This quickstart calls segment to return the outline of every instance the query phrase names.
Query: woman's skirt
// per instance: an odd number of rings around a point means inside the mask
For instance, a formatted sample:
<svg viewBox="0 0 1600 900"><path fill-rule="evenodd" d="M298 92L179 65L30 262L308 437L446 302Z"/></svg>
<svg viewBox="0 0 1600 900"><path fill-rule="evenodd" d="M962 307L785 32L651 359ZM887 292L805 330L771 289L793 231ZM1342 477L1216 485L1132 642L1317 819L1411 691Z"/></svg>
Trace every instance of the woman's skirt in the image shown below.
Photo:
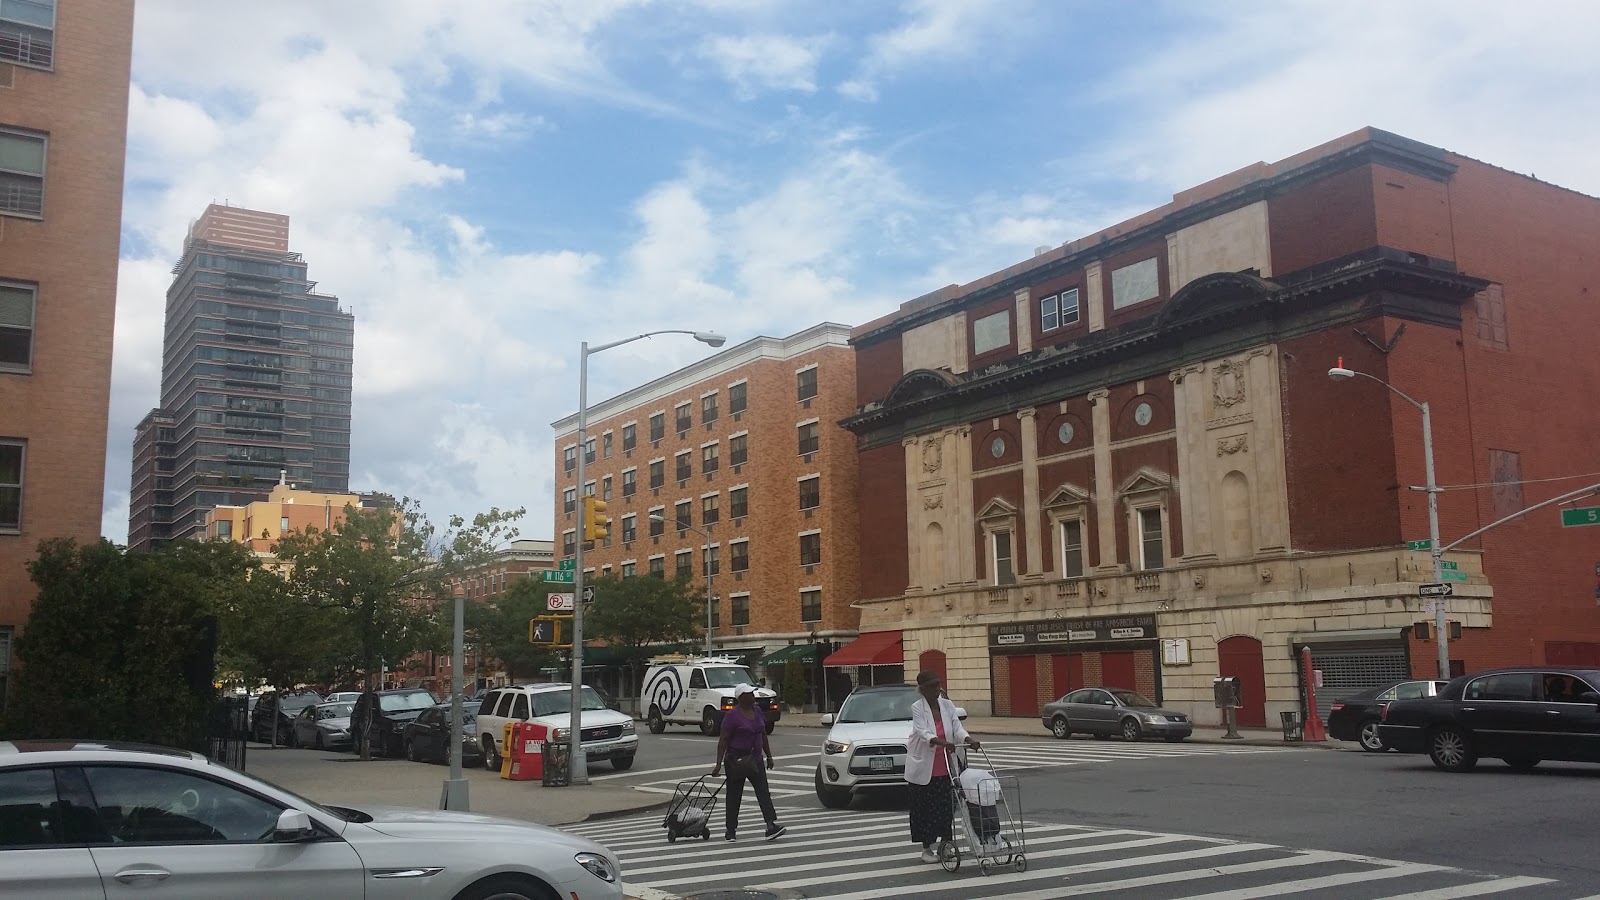
<svg viewBox="0 0 1600 900"><path fill-rule="evenodd" d="M928 845L941 839L948 840L952 838L953 809L952 804L952 784L950 778L946 775L933 777L927 785L910 784L909 813L911 838L913 842Z"/></svg>

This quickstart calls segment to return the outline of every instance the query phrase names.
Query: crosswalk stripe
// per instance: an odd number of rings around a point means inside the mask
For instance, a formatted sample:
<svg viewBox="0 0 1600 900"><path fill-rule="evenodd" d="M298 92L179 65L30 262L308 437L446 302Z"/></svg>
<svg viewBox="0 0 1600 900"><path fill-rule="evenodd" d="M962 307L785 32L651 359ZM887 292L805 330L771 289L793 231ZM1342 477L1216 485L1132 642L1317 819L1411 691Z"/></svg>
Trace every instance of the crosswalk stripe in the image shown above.
<svg viewBox="0 0 1600 900"><path fill-rule="evenodd" d="M605 845L625 861L639 860L648 855L662 854L683 857L683 850L667 843L661 833L651 839L617 843ZM900 818L895 821L853 827L848 836L807 841L806 846L864 839L882 832L889 834L906 831L906 819ZM752 831L748 841L730 844L717 836L718 827L713 829L712 843L719 845L695 856L715 855L723 852L749 854L747 844L758 839L759 831ZM790 834L797 835L817 831L825 834L837 830L822 823L807 823L799 824L784 822ZM763 859L775 858L763 855Z"/></svg>
<svg viewBox="0 0 1600 900"><path fill-rule="evenodd" d="M1392 897L1388 900L1453 900L1515 890L1523 888L1552 883L1552 879L1540 878L1528 876L1518 876L1411 893Z"/></svg>
<svg viewBox="0 0 1600 900"><path fill-rule="evenodd" d="M1388 864L1378 870L1324 876L1257 887L1221 891L1190 897L1185 900L1249 900L1347 885L1450 870L1446 867L1416 863Z"/></svg>
<svg viewBox="0 0 1600 900"><path fill-rule="evenodd" d="M903 824L908 820L905 813L874 813L853 815L848 819L842 819L838 811L818 810L785 811L779 818L783 824L793 827L810 824L825 824L830 828L836 829L847 822L850 827L894 822ZM629 824L598 828L578 826L565 829L573 833L605 843L609 840L623 842L646 838L665 843L665 832L660 823L666 818L664 814L634 821ZM715 824L720 823L722 817L714 812ZM745 811L741 808L741 820Z"/></svg>
<svg viewBox="0 0 1600 900"><path fill-rule="evenodd" d="M1023 893L1007 892L1006 900L1046 900L1177 883L1238 874L1245 874L1341 861L1342 854L1317 851L1305 851L1289 856L1266 860L1153 875L1074 885L1058 885L1045 889ZM1263 844L1240 844L1123 860L1110 860L1099 863L1064 868L1045 872L1065 879L1072 875L1142 865L1155 865L1212 856L1266 849L1284 849Z"/></svg>

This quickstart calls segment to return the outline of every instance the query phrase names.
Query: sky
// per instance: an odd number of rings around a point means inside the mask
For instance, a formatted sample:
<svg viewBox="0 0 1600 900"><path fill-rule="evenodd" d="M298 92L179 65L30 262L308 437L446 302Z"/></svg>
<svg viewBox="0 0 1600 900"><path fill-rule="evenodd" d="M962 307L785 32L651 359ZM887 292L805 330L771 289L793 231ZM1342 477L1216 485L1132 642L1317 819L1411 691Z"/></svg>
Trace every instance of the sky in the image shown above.
<svg viewBox="0 0 1600 900"><path fill-rule="evenodd" d="M656 329L720 330L732 345L759 335L786 336L823 320L858 326L936 288L975 279L1168 202L1173 193L1258 161L1275 161L1369 124L1586 193L1600 196L1599 4L1540 2L1067 2L1063 0L463 0L137 0L103 534L126 541L132 428L158 402L164 297L189 224L213 201L290 215L290 248L305 255L312 279L356 315L351 488L417 498L432 520L526 506L522 537L553 536L554 421L576 411L578 348ZM591 357L590 398L603 399L714 352L684 336L661 336Z"/></svg>

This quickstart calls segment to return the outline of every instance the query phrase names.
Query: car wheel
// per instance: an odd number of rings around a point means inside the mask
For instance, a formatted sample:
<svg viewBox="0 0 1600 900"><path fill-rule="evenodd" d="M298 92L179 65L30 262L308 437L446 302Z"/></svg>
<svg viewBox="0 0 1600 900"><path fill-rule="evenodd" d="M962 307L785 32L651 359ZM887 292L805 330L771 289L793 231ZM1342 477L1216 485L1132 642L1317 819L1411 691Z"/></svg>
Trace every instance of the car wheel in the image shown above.
<svg viewBox="0 0 1600 900"><path fill-rule="evenodd" d="M647 716L647 725L650 732L658 735L664 732L666 725L658 707L652 705Z"/></svg>
<svg viewBox="0 0 1600 900"><path fill-rule="evenodd" d="M1132 742L1140 740L1142 733L1140 726L1137 720L1131 717L1122 720L1120 730L1120 734L1123 740Z"/></svg>
<svg viewBox="0 0 1600 900"><path fill-rule="evenodd" d="M1051 725L1051 733L1057 739L1063 740L1070 739L1072 733L1069 726L1068 720L1063 716L1057 716L1053 718Z"/></svg>
<svg viewBox="0 0 1600 900"><path fill-rule="evenodd" d="M1529 771L1536 767L1542 760L1535 757L1507 757L1502 760L1510 767L1519 771Z"/></svg>
<svg viewBox="0 0 1600 900"><path fill-rule="evenodd" d="M1380 720L1374 718L1363 721L1359 726L1358 739L1360 745L1364 751L1373 752L1384 752L1388 749L1382 740L1379 729Z"/></svg>
<svg viewBox="0 0 1600 900"><path fill-rule="evenodd" d="M499 772L502 766L499 752L493 737L485 736L482 741L483 751L483 760L485 768L490 771Z"/></svg>
<svg viewBox="0 0 1600 900"><path fill-rule="evenodd" d="M286 747L291 748L295 748L299 746L297 733L293 728L289 728L284 735L282 743Z"/></svg>
<svg viewBox="0 0 1600 900"><path fill-rule="evenodd" d="M1453 726L1446 726L1430 731L1427 740L1428 754L1436 766L1444 770L1454 772L1466 772L1474 768L1479 758L1468 735Z"/></svg>
<svg viewBox="0 0 1600 900"><path fill-rule="evenodd" d="M634 765L635 759L635 755L628 755L626 756L614 757L611 761L612 768L617 771L625 771L629 769Z"/></svg>
<svg viewBox="0 0 1600 900"><path fill-rule="evenodd" d="M706 707L703 713L701 725L701 730L704 735L710 736L714 736L718 734L720 726L720 722L715 711L712 707Z"/></svg>
<svg viewBox="0 0 1600 900"><path fill-rule="evenodd" d="M322 732L318 731L315 737L314 744L315 749L321 751L325 749L324 740Z"/></svg>
<svg viewBox="0 0 1600 900"><path fill-rule="evenodd" d="M472 885L455 895L454 900L559 900L558 896L543 882L529 876L513 875L496 875L482 880Z"/></svg>
<svg viewBox="0 0 1600 900"><path fill-rule="evenodd" d="M775 729L776 723L771 721L767 721L765 725L765 733L769 735L773 733Z"/></svg>
<svg viewBox="0 0 1600 900"><path fill-rule="evenodd" d="M823 778L820 763L814 775L816 796L823 807L830 809L843 809L850 807L852 796L848 789L841 789L827 785Z"/></svg>
<svg viewBox="0 0 1600 900"><path fill-rule="evenodd" d="M408 738L405 742L405 755L408 760L414 762L420 762L422 761L416 747L415 741Z"/></svg>

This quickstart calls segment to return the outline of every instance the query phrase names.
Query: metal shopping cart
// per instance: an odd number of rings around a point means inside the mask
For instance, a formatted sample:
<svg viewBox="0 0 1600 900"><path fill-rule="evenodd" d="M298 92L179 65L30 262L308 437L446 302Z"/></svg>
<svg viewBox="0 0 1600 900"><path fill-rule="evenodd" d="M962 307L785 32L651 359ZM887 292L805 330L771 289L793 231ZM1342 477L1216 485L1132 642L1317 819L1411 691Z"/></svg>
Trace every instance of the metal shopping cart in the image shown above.
<svg viewBox="0 0 1600 900"><path fill-rule="evenodd" d="M961 754L945 747L952 786L952 801L955 805L957 826L953 831L954 840L939 843L938 854L940 866L950 873L958 871L965 856L975 859L984 875L988 875L998 868L1009 866L1020 872L1026 871L1026 842L1019 786L1017 776L999 775L985 750L977 749L987 768L986 772L966 766Z"/></svg>
<svg viewBox="0 0 1600 900"><path fill-rule="evenodd" d="M706 784L709 775L704 775L692 781L681 782L677 785L662 826L667 829L667 838L670 843L676 841L679 837L709 839L711 814L715 811L721 783Z"/></svg>

